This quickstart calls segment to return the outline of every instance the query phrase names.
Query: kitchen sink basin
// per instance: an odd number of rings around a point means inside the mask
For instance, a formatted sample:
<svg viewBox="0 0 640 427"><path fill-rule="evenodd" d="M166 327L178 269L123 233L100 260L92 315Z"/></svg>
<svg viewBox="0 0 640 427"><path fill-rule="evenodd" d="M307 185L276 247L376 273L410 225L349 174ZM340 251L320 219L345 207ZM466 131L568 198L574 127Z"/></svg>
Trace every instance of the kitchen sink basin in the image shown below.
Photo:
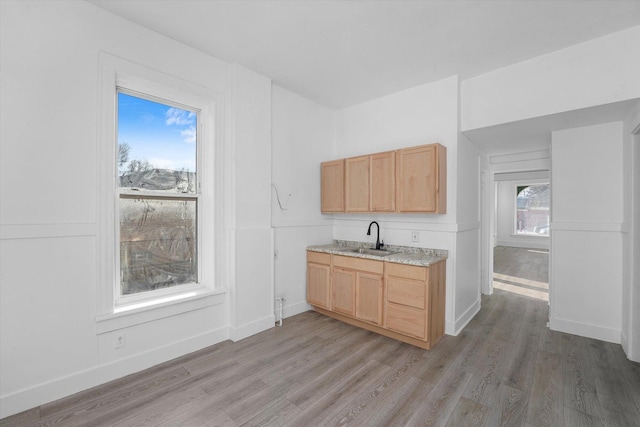
<svg viewBox="0 0 640 427"><path fill-rule="evenodd" d="M382 257L390 255L397 253L398 252L393 252L380 249L381 250L369 248L356 248L354 249L350 249L346 251L349 252L368 255L380 256Z"/></svg>

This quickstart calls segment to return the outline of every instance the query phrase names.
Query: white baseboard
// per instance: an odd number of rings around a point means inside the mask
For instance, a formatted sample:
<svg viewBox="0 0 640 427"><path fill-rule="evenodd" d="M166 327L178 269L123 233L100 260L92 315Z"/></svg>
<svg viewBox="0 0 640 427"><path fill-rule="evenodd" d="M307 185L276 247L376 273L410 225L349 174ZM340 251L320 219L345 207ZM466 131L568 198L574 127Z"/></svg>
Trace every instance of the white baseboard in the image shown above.
<svg viewBox="0 0 640 427"><path fill-rule="evenodd" d="M4 395L0 396L0 418L4 418L59 399L151 367L229 339L229 329L225 327L211 331L125 358L75 373Z"/></svg>
<svg viewBox="0 0 640 427"><path fill-rule="evenodd" d="M480 311L481 305L480 299L478 299L455 321L454 328L454 333L449 335L457 336L462 330L473 318L476 314Z"/></svg>
<svg viewBox="0 0 640 427"><path fill-rule="evenodd" d="M551 318L550 321L550 329L556 331L562 332L589 338L600 340L617 344L621 344L621 330L610 328L563 319Z"/></svg>
<svg viewBox="0 0 640 427"><path fill-rule="evenodd" d="M312 310L312 306L305 301L302 301L288 305L283 305L283 318L285 319L296 315L304 312ZM279 319L278 314L276 314L276 319Z"/></svg>
<svg viewBox="0 0 640 427"><path fill-rule="evenodd" d="M235 342L256 334L271 328L275 326L275 316L273 314L257 320L243 325L238 327L230 327L229 330L230 335L229 336L231 340Z"/></svg>
<svg viewBox="0 0 640 427"><path fill-rule="evenodd" d="M532 249L549 250L549 243L548 238L546 242L532 241L523 241L525 242L502 240L496 241L496 246L518 247L519 248Z"/></svg>

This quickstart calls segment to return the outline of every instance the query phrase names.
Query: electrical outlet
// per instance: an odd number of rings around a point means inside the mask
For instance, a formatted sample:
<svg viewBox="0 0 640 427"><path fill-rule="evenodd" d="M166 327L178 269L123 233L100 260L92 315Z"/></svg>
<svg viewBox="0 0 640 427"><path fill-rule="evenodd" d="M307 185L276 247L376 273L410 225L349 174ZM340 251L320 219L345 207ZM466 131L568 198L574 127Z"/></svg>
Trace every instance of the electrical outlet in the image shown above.
<svg viewBox="0 0 640 427"><path fill-rule="evenodd" d="M419 242L419 232L415 231L414 230L411 234L411 238L412 242Z"/></svg>
<svg viewBox="0 0 640 427"><path fill-rule="evenodd" d="M125 339L125 333L123 332L116 336L116 342L115 347L116 349L125 347L126 342Z"/></svg>

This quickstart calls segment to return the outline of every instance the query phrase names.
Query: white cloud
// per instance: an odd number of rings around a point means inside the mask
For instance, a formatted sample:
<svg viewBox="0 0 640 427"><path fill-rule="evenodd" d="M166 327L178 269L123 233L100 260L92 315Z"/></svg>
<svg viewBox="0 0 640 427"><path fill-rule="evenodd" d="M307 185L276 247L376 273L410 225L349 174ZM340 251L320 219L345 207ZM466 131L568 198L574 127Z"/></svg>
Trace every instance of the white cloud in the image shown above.
<svg viewBox="0 0 640 427"><path fill-rule="evenodd" d="M192 126L188 128L182 131L181 130L181 135L184 139L183 138L184 142L189 143L195 143L196 141L196 131L195 127Z"/></svg>
<svg viewBox="0 0 640 427"><path fill-rule="evenodd" d="M196 117L195 113L180 109L174 108L172 107L167 110L165 114L166 118L165 125L193 125Z"/></svg>

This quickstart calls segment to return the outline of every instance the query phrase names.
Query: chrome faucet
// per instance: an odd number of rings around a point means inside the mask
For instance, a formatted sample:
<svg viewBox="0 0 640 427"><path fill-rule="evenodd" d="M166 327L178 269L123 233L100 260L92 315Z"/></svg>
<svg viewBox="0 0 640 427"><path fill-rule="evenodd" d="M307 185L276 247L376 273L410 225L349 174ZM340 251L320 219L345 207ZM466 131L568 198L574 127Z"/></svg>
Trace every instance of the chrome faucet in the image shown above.
<svg viewBox="0 0 640 427"><path fill-rule="evenodd" d="M379 250L380 248L381 250L381 245L379 237L380 235L380 228L379 224L375 221L372 221L369 225L367 233L367 235L371 235L371 227L374 223L377 227L377 234L376 245L375 249Z"/></svg>

